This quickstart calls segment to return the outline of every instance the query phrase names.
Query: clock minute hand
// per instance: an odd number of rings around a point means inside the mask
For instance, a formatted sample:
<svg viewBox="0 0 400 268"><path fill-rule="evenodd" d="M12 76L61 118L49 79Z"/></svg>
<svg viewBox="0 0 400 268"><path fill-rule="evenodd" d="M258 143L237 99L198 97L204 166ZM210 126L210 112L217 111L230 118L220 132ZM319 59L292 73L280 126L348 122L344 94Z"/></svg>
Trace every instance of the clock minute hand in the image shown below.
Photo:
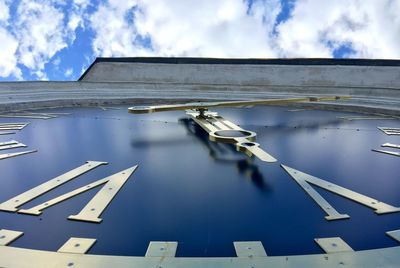
<svg viewBox="0 0 400 268"><path fill-rule="evenodd" d="M350 96L324 96L322 97L314 97L294 98L272 99L251 100L237 101L210 102L199 102L180 104L163 105L147 106L136 106L128 108L129 113L140 114L147 113L168 111L185 110L201 110L206 109L212 107L241 107L259 105L272 105L289 103L302 102L309 102L330 101L343 100L350 99Z"/></svg>

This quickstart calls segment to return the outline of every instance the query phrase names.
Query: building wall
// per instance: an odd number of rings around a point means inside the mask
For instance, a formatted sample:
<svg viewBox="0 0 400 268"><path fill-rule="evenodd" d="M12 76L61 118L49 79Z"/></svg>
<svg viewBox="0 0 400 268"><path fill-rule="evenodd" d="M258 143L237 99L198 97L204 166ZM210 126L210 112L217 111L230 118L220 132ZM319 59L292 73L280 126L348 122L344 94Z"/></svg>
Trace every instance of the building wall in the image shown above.
<svg viewBox="0 0 400 268"><path fill-rule="evenodd" d="M358 87L369 87L400 88L400 67L394 66L370 66L310 65L236 65L214 64L170 64L101 62L93 65L90 71L83 77L82 81L103 82L119 81L132 82L173 83L198 84L233 85L268 86L335 86Z"/></svg>
<svg viewBox="0 0 400 268"><path fill-rule="evenodd" d="M400 66L352 65L309 65L299 64L295 65L285 64L186 64L127 62L97 62L87 71L80 81L63 82L49 81L4 82L0 83L0 111L27 109L45 107L83 105L132 104L172 103L205 100L210 101L303 97L327 95L351 95L352 99L345 102L329 103L325 105L338 109L396 114L400 115ZM311 103L301 105L320 105Z"/></svg>

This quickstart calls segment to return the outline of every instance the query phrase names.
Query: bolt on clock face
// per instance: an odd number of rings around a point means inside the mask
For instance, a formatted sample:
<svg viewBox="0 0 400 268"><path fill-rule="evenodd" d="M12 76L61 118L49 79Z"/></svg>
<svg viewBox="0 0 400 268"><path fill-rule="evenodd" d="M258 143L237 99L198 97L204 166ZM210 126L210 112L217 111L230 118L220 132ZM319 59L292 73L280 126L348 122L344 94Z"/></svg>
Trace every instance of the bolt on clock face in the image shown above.
<svg viewBox="0 0 400 268"><path fill-rule="evenodd" d="M392 118L363 119L364 115L354 113L299 109L291 107L257 106L252 108L216 107L207 112L214 116L200 122L195 112L175 111L134 115L126 113L127 107L117 109L83 108L70 108L45 110L15 118L0 117L0 124L9 123L8 127L25 126L21 129L10 130L16 134L0 135L2 146L22 144L28 147L5 148L0 154L16 153L31 150L35 152L1 160L0 208L14 208L21 213L0 211L0 229L18 230L25 233L11 244L16 247L56 251L71 237L83 237L98 240L81 249L94 254L144 256L150 241L178 241L176 256L236 256L235 247L241 250L241 244L232 245L234 241L261 241L269 256L324 253L314 239L326 237L339 237L355 251L396 246L396 242L384 233L400 228L400 203L399 156L370 151L374 149L398 152L399 136L386 134L377 127L400 128L400 120ZM7 202L36 187L68 172L83 165L88 161L108 162L108 165L98 165L70 180L64 182L17 206ZM138 164L139 168L122 183L111 199L96 199L97 194L108 196L109 191L116 190L105 178L122 172ZM99 223L67 219L72 215L78 215L82 211L94 214L103 220ZM54 199L95 183L96 186L53 204ZM23 212L39 211L33 208L39 209L40 215L29 215ZM257 151L253 151L255 147L268 154L269 158ZM54 118L42 119L47 114L51 114ZM91 208L103 208L99 213ZM210 132L204 129L211 123ZM326 240L318 240L322 246Z"/></svg>

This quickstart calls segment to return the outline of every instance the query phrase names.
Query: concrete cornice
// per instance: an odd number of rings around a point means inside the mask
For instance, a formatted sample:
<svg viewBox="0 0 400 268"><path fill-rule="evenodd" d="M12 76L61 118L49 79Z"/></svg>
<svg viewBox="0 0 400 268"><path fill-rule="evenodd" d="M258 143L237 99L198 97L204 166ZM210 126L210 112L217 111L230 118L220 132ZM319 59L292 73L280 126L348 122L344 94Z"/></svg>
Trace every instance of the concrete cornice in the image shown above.
<svg viewBox="0 0 400 268"><path fill-rule="evenodd" d="M310 66L315 65L329 65L352 66L400 66L400 60L390 59L343 59L321 58L279 58L275 59L247 58L210 58L188 57L118 57L110 58L98 57L81 76L78 80L84 80L86 74L90 72L93 66L99 63L140 63L163 64L200 64L217 65L221 64L226 65L306 65Z"/></svg>
<svg viewBox="0 0 400 268"><path fill-rule="evenodd" d="M161 83L142 83L120 82L109 83L89 82L9 82L0 84L0 111L5 111L51 107L70 106L83 106L113 104L135 104L168 103L186 102L204 100L210 101L231 100L244 100L274 98L284 98L327 95L349 95L353 97L350 101L333 103L295 104L299 106L313 106L340 109L377 113L383 113L400 115L400 90L396 88L345 87L325 86L295 86L266 85L253 86L198 84Z"/></svg>
<svg viewBox="0 0 400 268"><path fill-rule="evenodd" d="M0 110L15 110L47 107L100 105L109 104L133 104L172 103L205 100L209 101L304 97L328 95L350 95L353 99L345 102L306 104L295 105L323 107L331 109L342 109L360 112L400 114L400 60L336 59L220 59L198 58L98 58L83 76L81 81L61 82L54 81L42 82L0 82Z"/></svg>

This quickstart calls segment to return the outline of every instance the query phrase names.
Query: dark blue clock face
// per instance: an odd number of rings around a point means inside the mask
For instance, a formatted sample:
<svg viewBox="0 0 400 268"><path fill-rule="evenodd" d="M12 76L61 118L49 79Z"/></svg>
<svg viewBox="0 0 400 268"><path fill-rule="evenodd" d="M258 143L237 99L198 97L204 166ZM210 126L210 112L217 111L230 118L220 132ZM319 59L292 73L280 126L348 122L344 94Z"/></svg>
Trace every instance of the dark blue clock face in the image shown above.
<svg viewBox="0 0 400 268"><path fill-rule="evenodd" d="M129 179L102 214L103 221L99 224L66 220L68 216L79 212L98 191L94 189L47 209L39 217L0 211L0 228L23 231L24 235L12 244L17 247L55 251L70 237L96 238L97 242L89 252L93 254L143 256L150 241L179 241L177 256L235 256L233 241L261 241L270 256L323 253L314 242L314 238L339 236L356 250L361 250L396 246L396 242L385 235L386 231L400 229L400 213L377 215L372 209L317 187L313 187L339 212L350 215L348 220L326 221L324 212L280 165L282 164L394 206L400 206L400 158L371 151L384 143L400 144L400 136L389 136L378 130L377 126L400 127L400 120L342 120L340 116L363 116L352 113L312 110L298 110L286 107L259 107L248 109L214 109L222 116L246 129L257 133L257 141L262 148L277 159L278 163L266 163L236 151L233 146L209 141L207 133L181 111L138 115L127 114L127 107L117 107L121 109L79 108L58 109L50 111L72 113L49 120L2 118L0 122L32 122L17 134L0 136L0 142L14 139L39 152L0 161L0 203L25 191L81 165L90 160L109 162L41 196L21 208L29 208L84 185L138 164L139 168Z"/></svg>

